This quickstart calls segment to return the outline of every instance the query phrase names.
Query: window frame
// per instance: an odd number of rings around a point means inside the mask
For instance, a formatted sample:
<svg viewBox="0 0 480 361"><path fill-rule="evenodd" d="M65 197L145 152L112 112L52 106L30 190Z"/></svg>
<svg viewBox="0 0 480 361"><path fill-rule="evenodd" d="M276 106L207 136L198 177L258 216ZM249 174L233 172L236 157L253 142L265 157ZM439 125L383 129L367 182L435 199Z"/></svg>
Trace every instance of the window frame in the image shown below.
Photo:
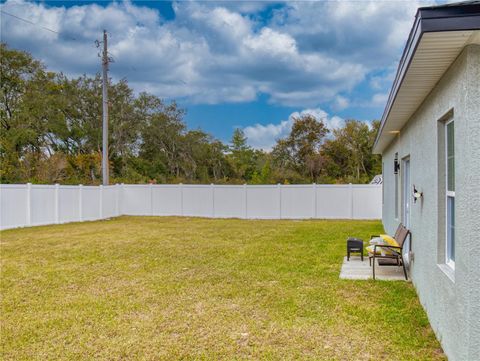
<svg viewBox="0 0 480 361"><path fill-rule="evenodd" d="M382 207L384 206L385 192L385 188L384 184L385 180L385 163L386 162L382 161Z"/></svg>
<svg viewBox="0 0 480 361"><path fill-rule="evenodd" d="M400 194L399 183L399 171L397 171L394 175L394 212L395 220L398 221L400 217L400 211L399 213L400 207L400 197L399 192ZM395 153L395 161L398 161L398 153Z"/></svg>
<svg viewBox="0 0 480 361"><path fill-rule="evenodd" d="M455 249L455 190L449 190L449 168L448 164L449 158L449 149L448 140L449 134L448 125L453 123L453 135L455 135L454 119L452 118L444 123L445 129L445 190L445 264L455 271L455 259L450 258L451 254L450 255L449 251L452 247L451 242L452 244L451 234L449 231L449 225L453 223L453 249ZM455 139L453 142L453 171L454 183L455 181ZM451 210L449 213L449 199L453 199L453 222L450 222Z"/></svg>
<svg viewBox="0 0 480 361"><path fill-rule="evenodd" d="M402 172L401 177L401 191L402 195L401 200L401 216L402 222L405 227L410 228L411 224L411 210L412 204L411 191L412 187L411 176L411 167L410 154L402 158L401 163ZM408 174L406 173L408 168ZM408 167L406 166L408 162Z"/></svg>

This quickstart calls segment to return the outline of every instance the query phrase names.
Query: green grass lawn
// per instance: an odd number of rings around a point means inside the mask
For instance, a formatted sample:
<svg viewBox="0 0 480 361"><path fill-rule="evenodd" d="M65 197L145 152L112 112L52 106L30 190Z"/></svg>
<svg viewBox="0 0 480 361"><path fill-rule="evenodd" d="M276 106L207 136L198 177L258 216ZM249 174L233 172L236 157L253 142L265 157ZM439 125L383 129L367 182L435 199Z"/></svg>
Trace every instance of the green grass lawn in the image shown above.
<svg viewBox="0 0 480 361"><path fill-rule="evenodd" d="M72 360L106 359L111 360L137 359L152 360L236 360L245 359L290 360L444 360L444 356L411 284L403 282L339 280L339 273L345 250L345 239L349 236L366 238L383 230L379 221L263 221L146 217L121 217L112 220L12 230L1 232L1 359Z"/></svg>

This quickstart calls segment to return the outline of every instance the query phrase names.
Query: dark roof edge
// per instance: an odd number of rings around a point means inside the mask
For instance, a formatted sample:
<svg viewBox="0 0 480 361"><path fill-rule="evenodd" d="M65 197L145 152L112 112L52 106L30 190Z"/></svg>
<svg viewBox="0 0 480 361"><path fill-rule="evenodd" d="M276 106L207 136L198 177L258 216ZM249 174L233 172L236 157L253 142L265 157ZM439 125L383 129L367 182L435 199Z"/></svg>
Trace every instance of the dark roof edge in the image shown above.
<svg viewBox="0 0 480 361"><path fill-rule="evenodd" d="M477 13L480 9L480 1L476 0L474 1L466 1L454 3L446 3L448 4L430 6L420 7L419 10L422 11L422 18L450 17L457 16L463 16L466 14L470 14L476 11Z"/></svg>
<svg viewBox="0 0 480 361"><path fill-rule="evenodd" d="M385 125L386 119L390 112L391 107L395 98L401 83L403 81L403 77L410 63L417 46L422 35L420 23L420 9L418 9L415 18L414 24L411 30L408 38L398 66L396 75L394 79L384 111L381 119L381 123L373 147L374 149L377 145L381 134Z"/></svg>
<svg viewBox="0 0 480 361"><path fill-rule="evenodd" d="M414 23L408 38L398 66L397 71L382 117L381 122L374 144L374 149L377 145L394 101L415 53L423 34L428 32L477 30L480 29L480 2L473 2L468 4L461 3L445 6L424 7L417 10Z"/></svg>

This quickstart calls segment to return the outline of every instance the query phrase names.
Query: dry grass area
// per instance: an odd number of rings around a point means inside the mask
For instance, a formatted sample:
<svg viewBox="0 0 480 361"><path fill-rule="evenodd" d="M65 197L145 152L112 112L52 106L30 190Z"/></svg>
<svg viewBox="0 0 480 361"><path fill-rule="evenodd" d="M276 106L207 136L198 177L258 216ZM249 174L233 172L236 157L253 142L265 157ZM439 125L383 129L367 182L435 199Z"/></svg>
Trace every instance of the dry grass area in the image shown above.
<svg viewBox="0 0 480 361"><path fill-rule="evenodd" d="M443 360L444 356L411 284L403 282L346 281L338 278L347 236L353 235L365 238L382 230L380 222L364 221L257 221L178 218L121 217L111 220L13 230L1 232L1 359L6 360L127 360L239 360L243 359L284 360Z"/></svg>

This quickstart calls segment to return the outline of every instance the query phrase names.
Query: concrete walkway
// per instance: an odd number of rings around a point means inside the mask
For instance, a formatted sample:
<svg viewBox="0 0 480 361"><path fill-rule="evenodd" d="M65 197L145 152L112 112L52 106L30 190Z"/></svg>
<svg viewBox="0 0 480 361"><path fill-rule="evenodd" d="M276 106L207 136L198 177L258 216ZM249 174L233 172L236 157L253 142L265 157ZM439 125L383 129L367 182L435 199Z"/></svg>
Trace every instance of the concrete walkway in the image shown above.
<svg viewBox="0 0 480 361"><path fill-rule="evenodd" d="M368 257L364 257L364 261L362 263L360 256L351 256L349 261L347 261L347 257L344 258L340 274L340 278L342 279L365 280L373 278L372 273L372 269L369 265ZM375 268L376 274L376 279L380 280L401 281L405 281L402 267L392 266L378 266L378 263Z"/></svg>

